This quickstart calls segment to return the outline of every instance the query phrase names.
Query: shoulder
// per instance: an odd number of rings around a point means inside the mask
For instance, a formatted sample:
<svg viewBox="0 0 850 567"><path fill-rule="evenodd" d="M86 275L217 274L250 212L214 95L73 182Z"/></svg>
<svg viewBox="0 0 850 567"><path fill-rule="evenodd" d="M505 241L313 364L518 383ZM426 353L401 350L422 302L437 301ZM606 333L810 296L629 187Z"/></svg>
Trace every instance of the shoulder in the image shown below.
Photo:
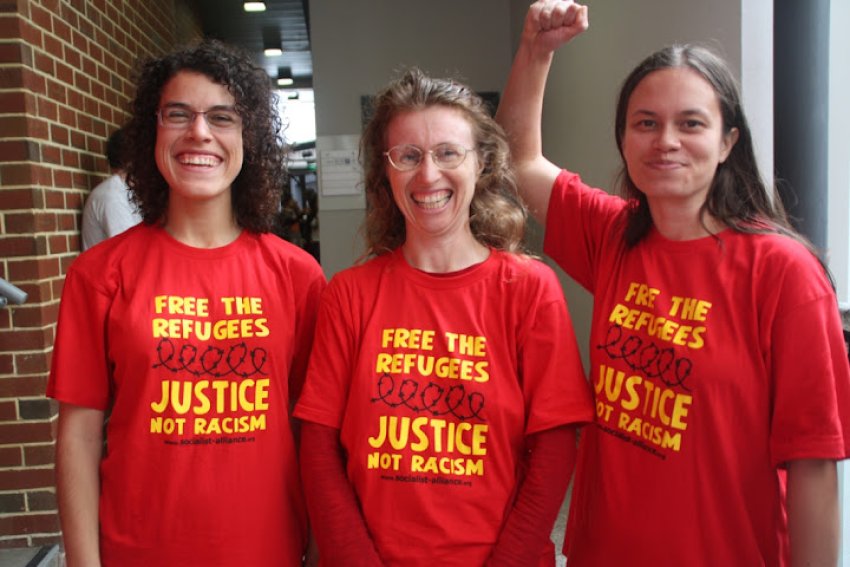
<svg viewBox="0 0 850 567"><path fill-rule="evenodd" d="M139 270L155 239L151 238L153 233L161 228L140 223L117 235L103 240L81 253L71 264L65 277L80 277L97 283L97 287L107 286L117 273L126 268Z"/></svg>
<svg viewBox="0 0 850 567"><path fill-rule="evenodd" d="M538 294L555 298L563 298L561 286L555 271L549 266L537 258L526 255L493 250L494 260L499 263L500 267L499 271L501 280L505 283L533 294Z"/></svg>
<svg viewBox="0 0 850 567"><path fill-rule="evenodd" d="M256 242L260 251L275 262L286 266L289 270L305 274L309 277L320 277L324 280L324 275L319 264L313 256L303 249L271 233L250 233L251 239Z"/></svg>
<svg viewBox="0 0 850 567"><path fill-rule="evenodd" d="M761 297L776 297L788 304L801 304L820 299L827 295L834 296L832 284L825 268L814 254L801 242L789 236L775 233L759 234L735 233L731 239L734 243L730 251L744 276L752 279Z"/></svg>

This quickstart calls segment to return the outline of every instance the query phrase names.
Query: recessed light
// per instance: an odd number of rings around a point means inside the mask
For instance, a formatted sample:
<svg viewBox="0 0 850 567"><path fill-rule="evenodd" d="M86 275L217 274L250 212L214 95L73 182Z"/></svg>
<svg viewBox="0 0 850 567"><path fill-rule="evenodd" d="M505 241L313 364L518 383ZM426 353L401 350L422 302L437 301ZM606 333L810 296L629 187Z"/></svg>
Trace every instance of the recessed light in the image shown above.
<svg viewBox="0 0 850 567"><path fill-rule="evenodd" d="M262 12L266 10L265 2L256 2L251 1L243 3L243 7L244 11L249 12Z"/></svg>

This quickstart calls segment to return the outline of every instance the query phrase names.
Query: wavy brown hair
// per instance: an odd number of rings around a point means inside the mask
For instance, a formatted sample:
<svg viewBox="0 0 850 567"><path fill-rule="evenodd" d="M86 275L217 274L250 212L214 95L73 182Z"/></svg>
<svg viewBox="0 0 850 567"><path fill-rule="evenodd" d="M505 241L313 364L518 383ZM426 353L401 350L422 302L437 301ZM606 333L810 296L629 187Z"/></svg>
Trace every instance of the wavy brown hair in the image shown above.
<svg viewBox="0 0 850 567"><path fill-rule="evenodd" d="M487 246L515 253L521 253L527 218L527 211L518 196L516 182L511 168L509 148L504 131L494 120L482 98L464 85L449 79L431 78L415 67L408 70L378 93L372 101L371 116L360 139L360 159L363 165L367 208L363 229L366 246L364 258L387 253L402 245L406 238L405 220L394 200L386 172L388 165L385 158L387 129L392 120L401 113L439 106L459 110L470 123L475 141L475 150L482 168L470 207L470 224L472 233L477 240Z"/></svg>
<svg viewBox="0 0 850 567"><path fill-rule="evenodd" d="M235 109L243 120L242 138L244 155L242 168L232 185L232 204L236 223L243 228L255 232L269 232L279 208L286 174L282 135L282 124L277 111L277 96L272 89L269 76L239 49L215 40L205 40L159 58L141 61L136 72L137 91L131 106L132 115L126 129L124 142L127 153L127 180L145 223L151 224L163 222L168 209L169 187L156 165L154 153L157 133L157 113L163 88L178 73L184 71L200 73L226 88L235 100Z"/></svg>

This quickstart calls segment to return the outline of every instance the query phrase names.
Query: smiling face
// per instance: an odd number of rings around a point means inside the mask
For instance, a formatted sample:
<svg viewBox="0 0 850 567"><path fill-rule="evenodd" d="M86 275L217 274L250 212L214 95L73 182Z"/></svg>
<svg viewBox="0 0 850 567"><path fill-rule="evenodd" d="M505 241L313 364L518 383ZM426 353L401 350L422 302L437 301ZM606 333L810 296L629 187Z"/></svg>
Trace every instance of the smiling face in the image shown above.
<svg viewBox="0 0 850 567"><path fill-rule="evenodd" d="M439 169L427 151L440 144L450 143L473 150L476 146L471 124L460 110L442 106L433 106L425 109L400 113L389 123L386 133L386 148L407 144L415 146L425 151L420 165L411 171L399 171L386 161L385 168L395 202L405 218L407 240L465 236L472 238L469 222L469 211L480 169L476 151L469 151L461 164L453 169Z"/></svg>
<svg viewBox="0 0 850 567"><path fill-rule="evenodd" d="M157 166L169 186L169 209L184 204L207 202L230 207L231 185L241 170L243 161L242 125L227 129L211 129L204 116L196 115L183 127L167 127L158 122L155 155ZM163 86L160 101L160 109L181 108L189 111L204 112L214 109L232 109L235 103L234 98L223 85L217 84L203 74L189 71L180 71Z"/></svg>
<svg viewBox="0 0 850 567"><path fill-rule="evenodd" d="M671 67L650 73L636 86L629 99L622 141L622 152L629 175L638 189L646 195L651 208L669 204L697 211L705 201L717 168L728 156L737 138L737 129L724 134L723 124L718 98L711 85L694 70L684 67Z"/></svg>

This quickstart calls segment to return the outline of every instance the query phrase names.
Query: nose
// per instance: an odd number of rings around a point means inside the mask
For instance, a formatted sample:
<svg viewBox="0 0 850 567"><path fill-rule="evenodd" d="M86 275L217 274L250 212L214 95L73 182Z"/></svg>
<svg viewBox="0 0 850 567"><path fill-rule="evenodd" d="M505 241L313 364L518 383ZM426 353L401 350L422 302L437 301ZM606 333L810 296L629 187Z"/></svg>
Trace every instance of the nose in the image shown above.
<svg viewBox="0 0 850 567"><path fill-rule="evenodd" d="M196 138L203 139L207 139L211 137L210 129L206 119L206 114L198 112L194 116L187 129L187 133Z"/></svg>
<svg viewBox="0 0 850 567"><path fill-rule="evenodd" d="M429 153L424 153L421 161L417 167L416 172L417 177L418 177L424 181L432 181L436 179L441 175L441 171L437 166L433 158L433 155Z"/></svg>
<svg viewBox="0 0 850 567"><path fill-rule="evenodd" d="M677 149L680 145L680 141L678 133L674 124L667 124L658 129L658 134L655 141L656 145L659 149L667 151Z"/></svg>

